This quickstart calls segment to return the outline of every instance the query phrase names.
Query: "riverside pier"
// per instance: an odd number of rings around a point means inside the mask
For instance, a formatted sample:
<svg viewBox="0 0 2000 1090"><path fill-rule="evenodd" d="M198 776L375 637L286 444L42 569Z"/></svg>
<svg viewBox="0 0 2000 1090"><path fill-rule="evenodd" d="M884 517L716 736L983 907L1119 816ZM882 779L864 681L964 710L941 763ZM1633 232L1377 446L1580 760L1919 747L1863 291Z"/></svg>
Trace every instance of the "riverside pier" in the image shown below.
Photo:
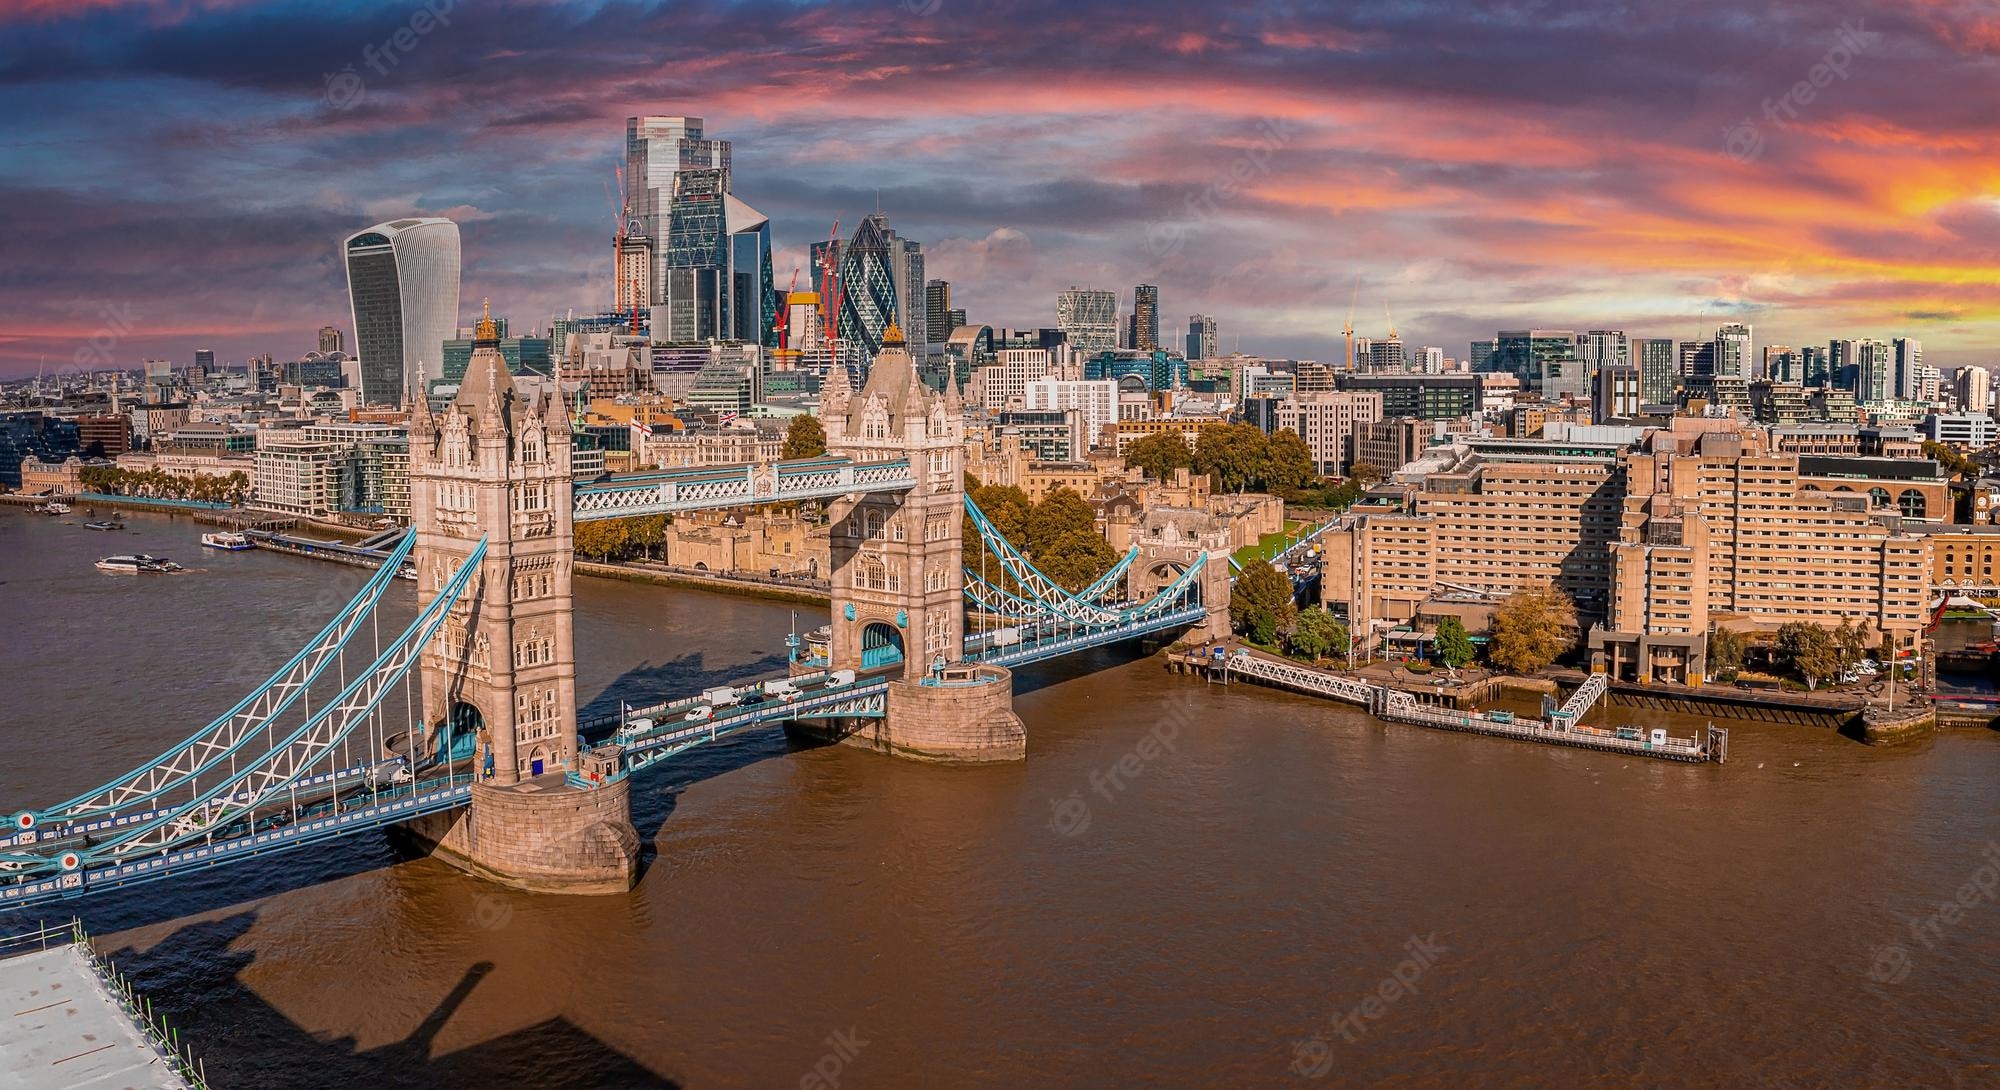
<svg viewBox="0 0 2000 1090"><path fill-rule="evenodd" d="M1672 738L1659 731L1611 730L1585 725L1580 718L1603 698L1609 684L1604 674L1591 674L1545 721L1504 712L1459 711L1425 702L1417 694L1314 668L1246 647L1216 647L1180 652L1170 659L1171 666L1222 684L1241 679L1364 707L1377 719L1447 730L1687 763L1722 763L1727 757L1728 731L1710 724L1700 738Z"/></svg>

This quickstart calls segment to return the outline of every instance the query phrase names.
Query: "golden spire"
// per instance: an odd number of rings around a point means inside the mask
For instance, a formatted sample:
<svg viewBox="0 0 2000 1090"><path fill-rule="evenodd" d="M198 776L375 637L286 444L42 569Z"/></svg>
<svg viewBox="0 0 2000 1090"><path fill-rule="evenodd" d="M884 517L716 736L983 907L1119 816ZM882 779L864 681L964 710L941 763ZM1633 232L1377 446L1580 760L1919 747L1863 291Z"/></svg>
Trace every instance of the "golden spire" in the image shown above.
<svg viewBox="0 0 2000 1090"><path fill-rule="evenodd" d="M900 326L895 320L891 319L883 334L882 343L884 347L900 347L906 344L905 337Z"/></svg>
<svg viewBox="0 0 2000 1090"><path fill-rule="evenodd" d="M475 341L497 342L499 338L496 325L490 317L490 299L482 299L482 305L483 315L475 330Z"/></svg>

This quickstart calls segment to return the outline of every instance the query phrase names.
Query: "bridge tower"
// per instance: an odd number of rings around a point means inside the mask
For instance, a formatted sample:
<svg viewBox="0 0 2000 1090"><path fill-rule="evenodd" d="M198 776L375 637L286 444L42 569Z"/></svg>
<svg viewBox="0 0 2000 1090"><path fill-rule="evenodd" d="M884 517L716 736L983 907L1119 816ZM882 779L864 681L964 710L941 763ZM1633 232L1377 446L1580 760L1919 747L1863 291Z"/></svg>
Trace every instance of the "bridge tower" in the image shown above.
<svg viewBox="0 0 2000 1090"><path fill-rule="evenodd" d="M1021 759L1025 754L1025 730L1012 710L1010 673L1002 668L964 665L963 485L964 421L955 382L939 393L923 385L899 327L891 323L862 390L853 391L837 377L823 393L821 407L831 452L866 462L908 457L916 485L905 493L871 493L833 505L830 539L833 618L829 653L831 668L891 673L887 716L843 740L918 759L963 762Z"/></svg>
<svg viewBox="0 0 2000 1090"><path fill-rule="evenodd" d="M572 607L573 527L570 429L558 392L525 397L517 390L498 348L497 330L489 315L481 320L458 396L442 413L432 413L420 390L412 400L410 488L420 600L430 602L483 536L488 542L482 569L457 602L421 661L422 723L434 738L477 737L470 812L438 816L412 829L450 862L509 885L558 892L623 892L636 878L637 837L629 818L629 787L622 779L594 787L570 786L567 773L579 770Z"/></svg>

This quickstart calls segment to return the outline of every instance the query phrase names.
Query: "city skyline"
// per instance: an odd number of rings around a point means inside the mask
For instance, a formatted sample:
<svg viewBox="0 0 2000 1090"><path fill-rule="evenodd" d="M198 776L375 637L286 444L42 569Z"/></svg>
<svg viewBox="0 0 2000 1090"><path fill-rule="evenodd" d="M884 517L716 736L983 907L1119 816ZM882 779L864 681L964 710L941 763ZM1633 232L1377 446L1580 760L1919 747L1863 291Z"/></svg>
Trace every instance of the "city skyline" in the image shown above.
<svg viewBox="0 0 2000 1090"><path fill-rule="evenodd" d="M1357 275L1359 331L1379 337L1392 315L1406 343L1457 346L1508 327L1621 328L1635 335L1704 340L1729 321L1753 324L1766 344L1913 337L1936 366L1989 363L2000 322L2000 179L1985 155L1993 78L1977 66L2000 21L1945 2L1841 15L1798 4L1721 17L1719 6L1632 15L1581 9L1559 20L1462 8L1441 14L1384 6L1280 18L1251 9L1149 6L1137 25L1115 6L969 5L704 5L676 8L421 5L323 13L213 5L0 3L9 139L0 145L11 323L0 335L0 377L63 368L115 312L122 326L108 365L215 350L220 360L303 354L348 309L334 243L370 223L417 215L453 218L465 236L464 300L488 297L523 324L611 303L609 171L622 161L625 118L640 114L697 115L735 144L733 188L770 218L779 282L839 216L845 232L878 202L977 323L1053 325L1052 300L1063 287L1157 283L1172 309L1216 314L1247 353L1335 360ZM1562 85L1524 76L1537 56L1565 61ZM1108 49L1088 26L1142 26ZM1040 169L995 171L1002 155ZM1015 34L978 37L1004 18Z"/></svg>

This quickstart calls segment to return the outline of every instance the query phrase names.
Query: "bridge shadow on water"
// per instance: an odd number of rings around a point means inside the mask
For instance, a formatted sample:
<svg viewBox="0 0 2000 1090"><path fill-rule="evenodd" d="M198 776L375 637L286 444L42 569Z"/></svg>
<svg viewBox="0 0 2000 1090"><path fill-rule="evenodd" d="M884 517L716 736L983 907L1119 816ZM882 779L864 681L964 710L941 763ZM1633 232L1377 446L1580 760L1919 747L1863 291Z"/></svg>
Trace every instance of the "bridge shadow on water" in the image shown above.
<svg viewBox="0 0 2000 1090"><path fill-rule="evenodd" d="M561 1015L438 1055L437 1039L495 968L490 961L471 964L408 1035L398 1041L364 1048L352 1037L330 1037L304 1029L243 981L244 972L257 958L256 951L238 948L257 919L254 910L191 922L143 950L127 947L111 955L203 1064L210 1084L218 1086L323 1087L421 1087L494 1085L550 1087L635 1087L677 1090L680 1084L660 1076ZM370 971L363 965L326 969L341 973Z"/></svg>

